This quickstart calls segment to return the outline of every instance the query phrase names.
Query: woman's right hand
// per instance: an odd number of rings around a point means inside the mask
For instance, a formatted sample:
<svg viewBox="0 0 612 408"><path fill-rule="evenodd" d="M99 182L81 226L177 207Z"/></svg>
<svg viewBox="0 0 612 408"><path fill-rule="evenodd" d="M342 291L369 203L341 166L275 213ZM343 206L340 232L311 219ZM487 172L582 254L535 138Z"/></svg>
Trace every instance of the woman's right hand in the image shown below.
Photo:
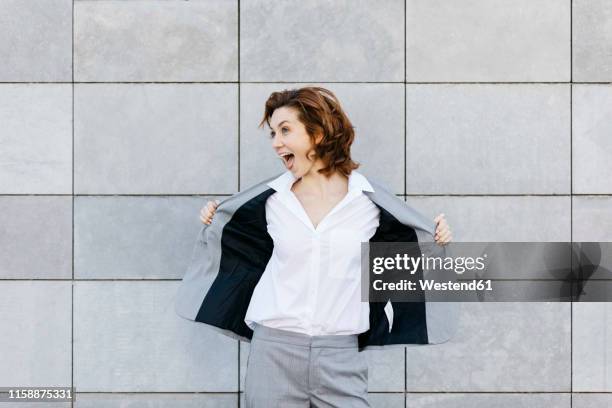
<svg viewBox="0 0 612 408"><path fill-rule="evenodd" d="M208 201L205 207L203 207L200 211L200 219L202 223L210 225L213 217L219 204L219 200L214 200L216 201Z"/></svg>

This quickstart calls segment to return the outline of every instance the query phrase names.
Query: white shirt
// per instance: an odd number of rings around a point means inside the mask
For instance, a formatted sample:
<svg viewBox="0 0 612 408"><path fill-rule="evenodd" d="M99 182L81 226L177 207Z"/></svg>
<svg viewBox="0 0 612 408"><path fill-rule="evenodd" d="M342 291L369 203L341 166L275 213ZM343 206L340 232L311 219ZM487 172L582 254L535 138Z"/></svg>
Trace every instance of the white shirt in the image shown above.
<svg viewBox="0 0 612 408"><path fill-rule="evenodd" d="M369 302L361 302L361 242L367 242L375 232L379 224L380 210L362 191L375 191L365 177L354 170L349 177L347 194L320 222L315 228L302 205L291 189L296 180L290 170L267 184L276 190L266 201L267 228L274 244L272 255L253 293L244 321L253 330L255 322L266 326L313 335L340 334L357 334L369 330Z"/></svg>

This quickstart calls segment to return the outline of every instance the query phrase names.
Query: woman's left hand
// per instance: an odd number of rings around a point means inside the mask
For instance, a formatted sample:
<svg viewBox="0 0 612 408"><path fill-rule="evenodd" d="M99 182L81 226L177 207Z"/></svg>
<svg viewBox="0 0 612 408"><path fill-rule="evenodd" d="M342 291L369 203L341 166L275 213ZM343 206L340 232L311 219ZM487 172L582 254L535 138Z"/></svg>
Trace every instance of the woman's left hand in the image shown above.
<svg viewBox="0 0 612 408"><path fill-rule="evenodd" d="M435 241L440 245L444 245L451 241L452 239L451 231L443 213L441 213L433 220L436 222Z"/></svg>

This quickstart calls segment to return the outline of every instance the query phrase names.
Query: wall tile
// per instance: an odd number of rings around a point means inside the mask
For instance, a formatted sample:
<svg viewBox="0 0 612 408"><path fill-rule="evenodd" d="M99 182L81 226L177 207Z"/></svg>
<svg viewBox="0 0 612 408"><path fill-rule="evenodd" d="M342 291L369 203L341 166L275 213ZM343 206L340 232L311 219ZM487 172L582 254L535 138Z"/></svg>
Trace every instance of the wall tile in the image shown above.
<svg viewBox="0 0 612 408"><path fill-rule="evenodd" d="M72 408L71 402L56 402L44 401L44 408ZM28 402L21 400L18 406L20 408L41 408L41 401L32 402ZM7 393L0 393L0 398L8 398L9 394ZM5 403L4 406L10 406Z"/></svg>
<svg viewBox="0 0 612 408"><path fill-rule="evenodd" d="M407 391L474 392L478 391L495 392L570 392L570 303L534 303L496 302L492 303L463 303L457 334L445 344L425 346L407 346Z"/></svg>
<svg viewBox="0 0 612 408"><path fill-rule="evenodd" d="M237 86L225 84L82 84L75 87L75 193L80 194L222 194L235 192L237 181Z"/></svg>
<svg viewBox="0 0 612 408"><path fill-rule="evenodd" d="M407 203L433 220L439 213L444 213L451 230L454 242L570 242L570 235L571 213L569 196L466 196L462 197L448 196L425 197L419 196L406 196Z"/></svg>
<svg viewBox="0 0 612 408"><path fill-rule="evenodd" d="M370 392L368 395L368 400L372 408L405 408L404 399L404 393L374 393Z"/></svg>
<svg viewBox="0 0 612 408"><path fill-rule="evenodd" d="M123 282L119 281L87 282L82 281L75 284L74 303L74 383L77 392L237 392L237 345L235 341L206 327L202 324L180 318L174 311L174 304L179 282Z"/></svg>
<svg viewBox="0 0 612 408"><path fill-rule="evenodd" d="M403 52L404 18L404 2L400 0L385 0L374 3L364 0L349 1L345 0L332 2L317 0L306 2L279 2L270 0L241 1L240 22L240 80L246 81L402 81L404 69Z"/></svg>
<svg viewBox="0 0 612 408"><path fill-rule="evenodd" d="M607 82L612 81L612 3L606 0L572 0L573 9L572 18L573 37L572 41L573 51L573 80L580 82Z"/></svg>
<svg viewBox="0 0 612 408"><path fill-rule="evenodd" d="M612 115L612 85L573 85L573 93L572 98L573 108L572 129L573 127L572 142L573 193L590 194L596 193L605 194L612 194L612 154L612 123L610 119Z"/></svg>
<svg viewBox="0 0 612 408"><path fill-rule="evenodd" d="M612 339L608 336L612 329L612 303L584 302L573 304L573 330L572 334L573 340L572 358L573 362L572 371L573 377L572 390L580 392L612 392L612 355L609 350Z"/></svg>
<svg viewBox="0 0 612 408"><path fill-rule="evenodd" d="M449 408L462 407L485 408L493 407L500 408L569 408L572 406L570 400L570 394L521 394L499 393L485 394L471 393L463 394L459 393L447 394L412 394L408 393L406 400L406 408Z"/></svg>
<svg viewBox="0 0 612 408"><path fill-rule="evenodd" d="M216 393L194 394L180 394L176 393L168 394L157 393L153 394L107 394L85 393L77 393L77 397L74 408L118 408L122 407L139 408L150 408L168 406L175 408L234 408L238 406L238 393Z"/></svg>
<svg viewBox="0 0 612 408"><path fill-rule="evenodd" d="M196 81L236 81L238 72L237 35L237 0L176 1L81 1L75 0L74 25L75 47L74 56L75 80L99 82L118 81L142 82L147 81L169 82Z"/></svg>
<svg viewBox="0 0 612 408"><path fill-rule="evenodd" d="M7 194L70 194L72 190L72 98L71 85L59 84L0 84L0 122L2 126L0 137L0 193Z"/></svg>
<svg viewBox="0 0 612 408"><path fill-rule="evenodd" d="M574 393L572 398L573 402L572 407L575 408L606 408L612 405L612 394L594 394L590 393L588 394L584 394Z"/></svg>
<svg viewBox="0 0 612 408"><path fill-rule="evenodd" d="M0 223L1 227L0 240L0 278L5 279L43 279L47 278L66 279L72 278L72 197L60 196L0 196Z"/></svg>
<svg viewBox="0 0 612 408"><path fill-rule="evenodd" d="M75 278L140 278L147 279L164 278L182 279L187 268L197 236L202 225L199 216L200 209L210 200L223 200L222 196L188 197L75 197Z"/></svg>
<svg viewBox="0 0 612 408"><path fill-rule="evenodd" d="M0 68L0 82L70 82L72 78L72 0L3 0L0 4ZM4 93L4 88L0 93Z"/></svg>
<svg viewBox="0 0 612 408"><path fill-rule="evenodd" d="M0 284L0 320L4 323L0 335L0 372L0 383L5 387L42 387L46 386L57 387L69 387L71 383L71 282L3 281Z"/></svg>
<svg viewBox="0 0 612 408"><path fill-rule="evenodd" d="M408 82L472 82L476 81L491 82L570 81L570 2L553 0L534 1L520 0L509 2L502 0L467 0L460 3L450 0L406 0L406 78Z"/></svg>
<svg viewBox="0 0 612 408"><path fill-rule="evenodd" d="M573 240L577 242L595 242L599 241L606 242L612 242L612 206L612 197L608 196L573 196Z"/></svg>
<svg viewBox="0 0 612 408"><path fill-rule="evenodd" d="M570 90L568 85L503 85L482 84L478 85L408 85L407 90L407 166L407 194L570 194L570 133L569 129L570 111Z"/></svg>

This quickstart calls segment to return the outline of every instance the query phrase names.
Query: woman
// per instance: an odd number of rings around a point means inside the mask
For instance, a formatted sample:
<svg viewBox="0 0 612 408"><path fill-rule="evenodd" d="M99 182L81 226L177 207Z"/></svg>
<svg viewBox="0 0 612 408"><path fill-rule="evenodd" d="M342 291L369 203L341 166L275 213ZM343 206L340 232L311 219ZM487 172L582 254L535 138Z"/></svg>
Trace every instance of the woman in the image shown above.
<svg viewBox="0 0 612 408"><path fill-rule="evenodd" d="M379 225L380 210L363 192L373 190L367 179L355 170L360 166L351 159L350 148L355 136L352 126L333 92L319 87L307 87L299 89L273 93L266 102L264 116L259 126L268 123L272 147L288 171L269 184L277 191L266 199L265 210L268 231L274 242L274 250L263 274L254 289L244 321L254 331L247 365L245 397L247 407L329 406L340 407L368 407L367 392L368 371L365 353L358 352L357 336L369 329L369 304L360 300L360 242L368 242ZM436 224L435 241L442 246L451 241L451 232L442 213L434 219ZM211 224L218 202L208 202L199 217L204 224Z"/></svg>

